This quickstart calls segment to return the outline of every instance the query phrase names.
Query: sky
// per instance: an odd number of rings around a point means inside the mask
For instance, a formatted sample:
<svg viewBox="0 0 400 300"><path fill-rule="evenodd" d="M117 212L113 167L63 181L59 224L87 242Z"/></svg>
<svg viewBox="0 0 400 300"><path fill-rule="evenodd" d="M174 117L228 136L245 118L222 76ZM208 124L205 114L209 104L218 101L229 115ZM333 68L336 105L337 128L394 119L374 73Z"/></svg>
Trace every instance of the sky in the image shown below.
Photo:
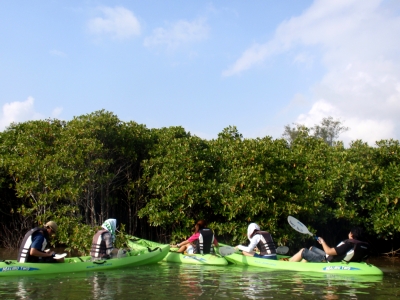
<svg viewBox="0 0 400 300"><path fill-rule="evenodd" d="M0 0L0 131L6 130L10 123L53 118L69 121L76 117L103 109L113 113L123 122L133 121L151 128L181 126L187 131L204 139L213 139L228 126L235 126L245 138L281 137L285 126L297 123L312 127L328 116L340 121L350 129L338 138L346 143L360 139L372 146L381 139L400 139L400 18L400 0L275 0L231 1L138 0L102 1L54 0L42 1Z"/></svg>

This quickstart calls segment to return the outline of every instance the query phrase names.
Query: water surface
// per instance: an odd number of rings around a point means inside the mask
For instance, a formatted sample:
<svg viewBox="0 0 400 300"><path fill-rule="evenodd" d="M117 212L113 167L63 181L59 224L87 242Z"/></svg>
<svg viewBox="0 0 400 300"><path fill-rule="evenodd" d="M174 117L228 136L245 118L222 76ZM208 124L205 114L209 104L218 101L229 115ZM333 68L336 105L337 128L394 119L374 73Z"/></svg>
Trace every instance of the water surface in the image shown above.
<svg viewBox="0 0 400 300"><path fill-rule="evenodd" d="M0 299L7 299L149 299L295 299L397 299L400 295L400 262L396 259L385 259L381 258L371 261L384 271L384 276L352 276L280 271L274 271L263 268L243 267L232 265L218 267L210 266L188 265L169 263L160 263L152 265L126 268L101 272L89 272L72 274L1 278L0 284Z"/></svg>

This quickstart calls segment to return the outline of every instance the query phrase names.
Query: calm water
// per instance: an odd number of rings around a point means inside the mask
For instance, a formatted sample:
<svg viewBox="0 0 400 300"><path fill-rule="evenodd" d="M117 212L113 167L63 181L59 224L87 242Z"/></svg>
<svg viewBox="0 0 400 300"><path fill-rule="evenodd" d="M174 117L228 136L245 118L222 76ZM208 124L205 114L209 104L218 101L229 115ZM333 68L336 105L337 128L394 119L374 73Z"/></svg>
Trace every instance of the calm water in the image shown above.
<svg viewBox="0 0 400 300"><path fill-rule="evenodd" d="M167 263L127 268L104 272L93 272L64 275L54 275L19 278L2 278L0 282L0 299L133 299L260 299L397 299L400 295L400 264L399 260L379 259L372 262L384 271L384 277L364 276L344 276L324 274L272 271L265 269L231 265L222 267L186 265Z"/></svg>

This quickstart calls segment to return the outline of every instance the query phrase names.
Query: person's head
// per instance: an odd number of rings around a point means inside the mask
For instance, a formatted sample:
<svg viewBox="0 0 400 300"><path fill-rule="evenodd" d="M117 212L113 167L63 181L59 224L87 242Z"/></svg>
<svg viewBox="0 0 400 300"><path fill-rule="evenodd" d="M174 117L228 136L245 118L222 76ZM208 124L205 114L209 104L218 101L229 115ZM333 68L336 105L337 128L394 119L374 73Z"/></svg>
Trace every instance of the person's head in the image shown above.
<svg viewBox="0 0 400 300"><path fill-rule="evenodd" d="M45 227L46 229L50 236L51 235L55 235L57 231L58 227L56 223L53 221L48 221L45 225Z"/></svg>
<svg viewBox="0 0 400 300"><path fill-rule="evenodd" d="M116 236L116 232L117 220L115 219L108 219L102 224L102 228L109 231L111 234L113 241L115 240Z"/></svg>
<svg viewBox="0 0 400 300"><path fill-rule="evenodd" d="M196 223L195 228L195 233L199 232L202 228L203 229L207 227L207 224L205 220L200 220Z"/></svg>
<svg viewBox="0 0 400 300"><path fill-rule="evenodd" d="M254 223L250 223L248 226L247 230L247 234L249 241L252 238L255 232L260 230L260 228L258 224Z"/></svg>
<svg viewBox="0 0 400 300"><path fill-rule="evenodd" d="M351 233L352 239L361 240L363 237L363 229L360 227L356 226L351 228L349 236Z"/></svg>

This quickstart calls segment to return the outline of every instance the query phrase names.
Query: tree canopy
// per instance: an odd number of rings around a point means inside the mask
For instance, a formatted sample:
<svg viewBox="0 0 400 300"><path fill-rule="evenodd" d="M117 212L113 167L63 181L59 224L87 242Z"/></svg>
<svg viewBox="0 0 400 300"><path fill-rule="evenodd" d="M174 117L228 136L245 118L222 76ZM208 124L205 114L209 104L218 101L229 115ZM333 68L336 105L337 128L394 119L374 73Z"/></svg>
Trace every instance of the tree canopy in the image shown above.
<svg viewBox="0 0 400 300"><path fill-rule="evenodd" d="M191 134L181 127L150 129L134 122L124 122L112 113L103 110L74 118L67 122L54 119L13 124L0 134L0 208L2 232L0 244L16 247L27 229L53 219L60 225L56 242L86 253L90 248L92 234L106 218L116 218L123 229L132 234L164 242L179 241L189 236L196 221L205 218L221 241L239 243L246 241L246 229L249 222L258 222L261 228L271 232L278 245L295 246L306 238L293 231L287 223L287 215L293 215L309 226L310 230L332 239L331 244L346 235L351 224L363 225L372 237L379 240L383 252L399 237L400 227L399 201L400 193L400 146L397 140L379 140L374 148L361 141L355 141L347 148L335 141L345 129L340 122L328 118L312 131L301 125L286 129L286 139L274 139L270 137L247 139L233 126L225 128L216 139L205 140Z"/></svg>

